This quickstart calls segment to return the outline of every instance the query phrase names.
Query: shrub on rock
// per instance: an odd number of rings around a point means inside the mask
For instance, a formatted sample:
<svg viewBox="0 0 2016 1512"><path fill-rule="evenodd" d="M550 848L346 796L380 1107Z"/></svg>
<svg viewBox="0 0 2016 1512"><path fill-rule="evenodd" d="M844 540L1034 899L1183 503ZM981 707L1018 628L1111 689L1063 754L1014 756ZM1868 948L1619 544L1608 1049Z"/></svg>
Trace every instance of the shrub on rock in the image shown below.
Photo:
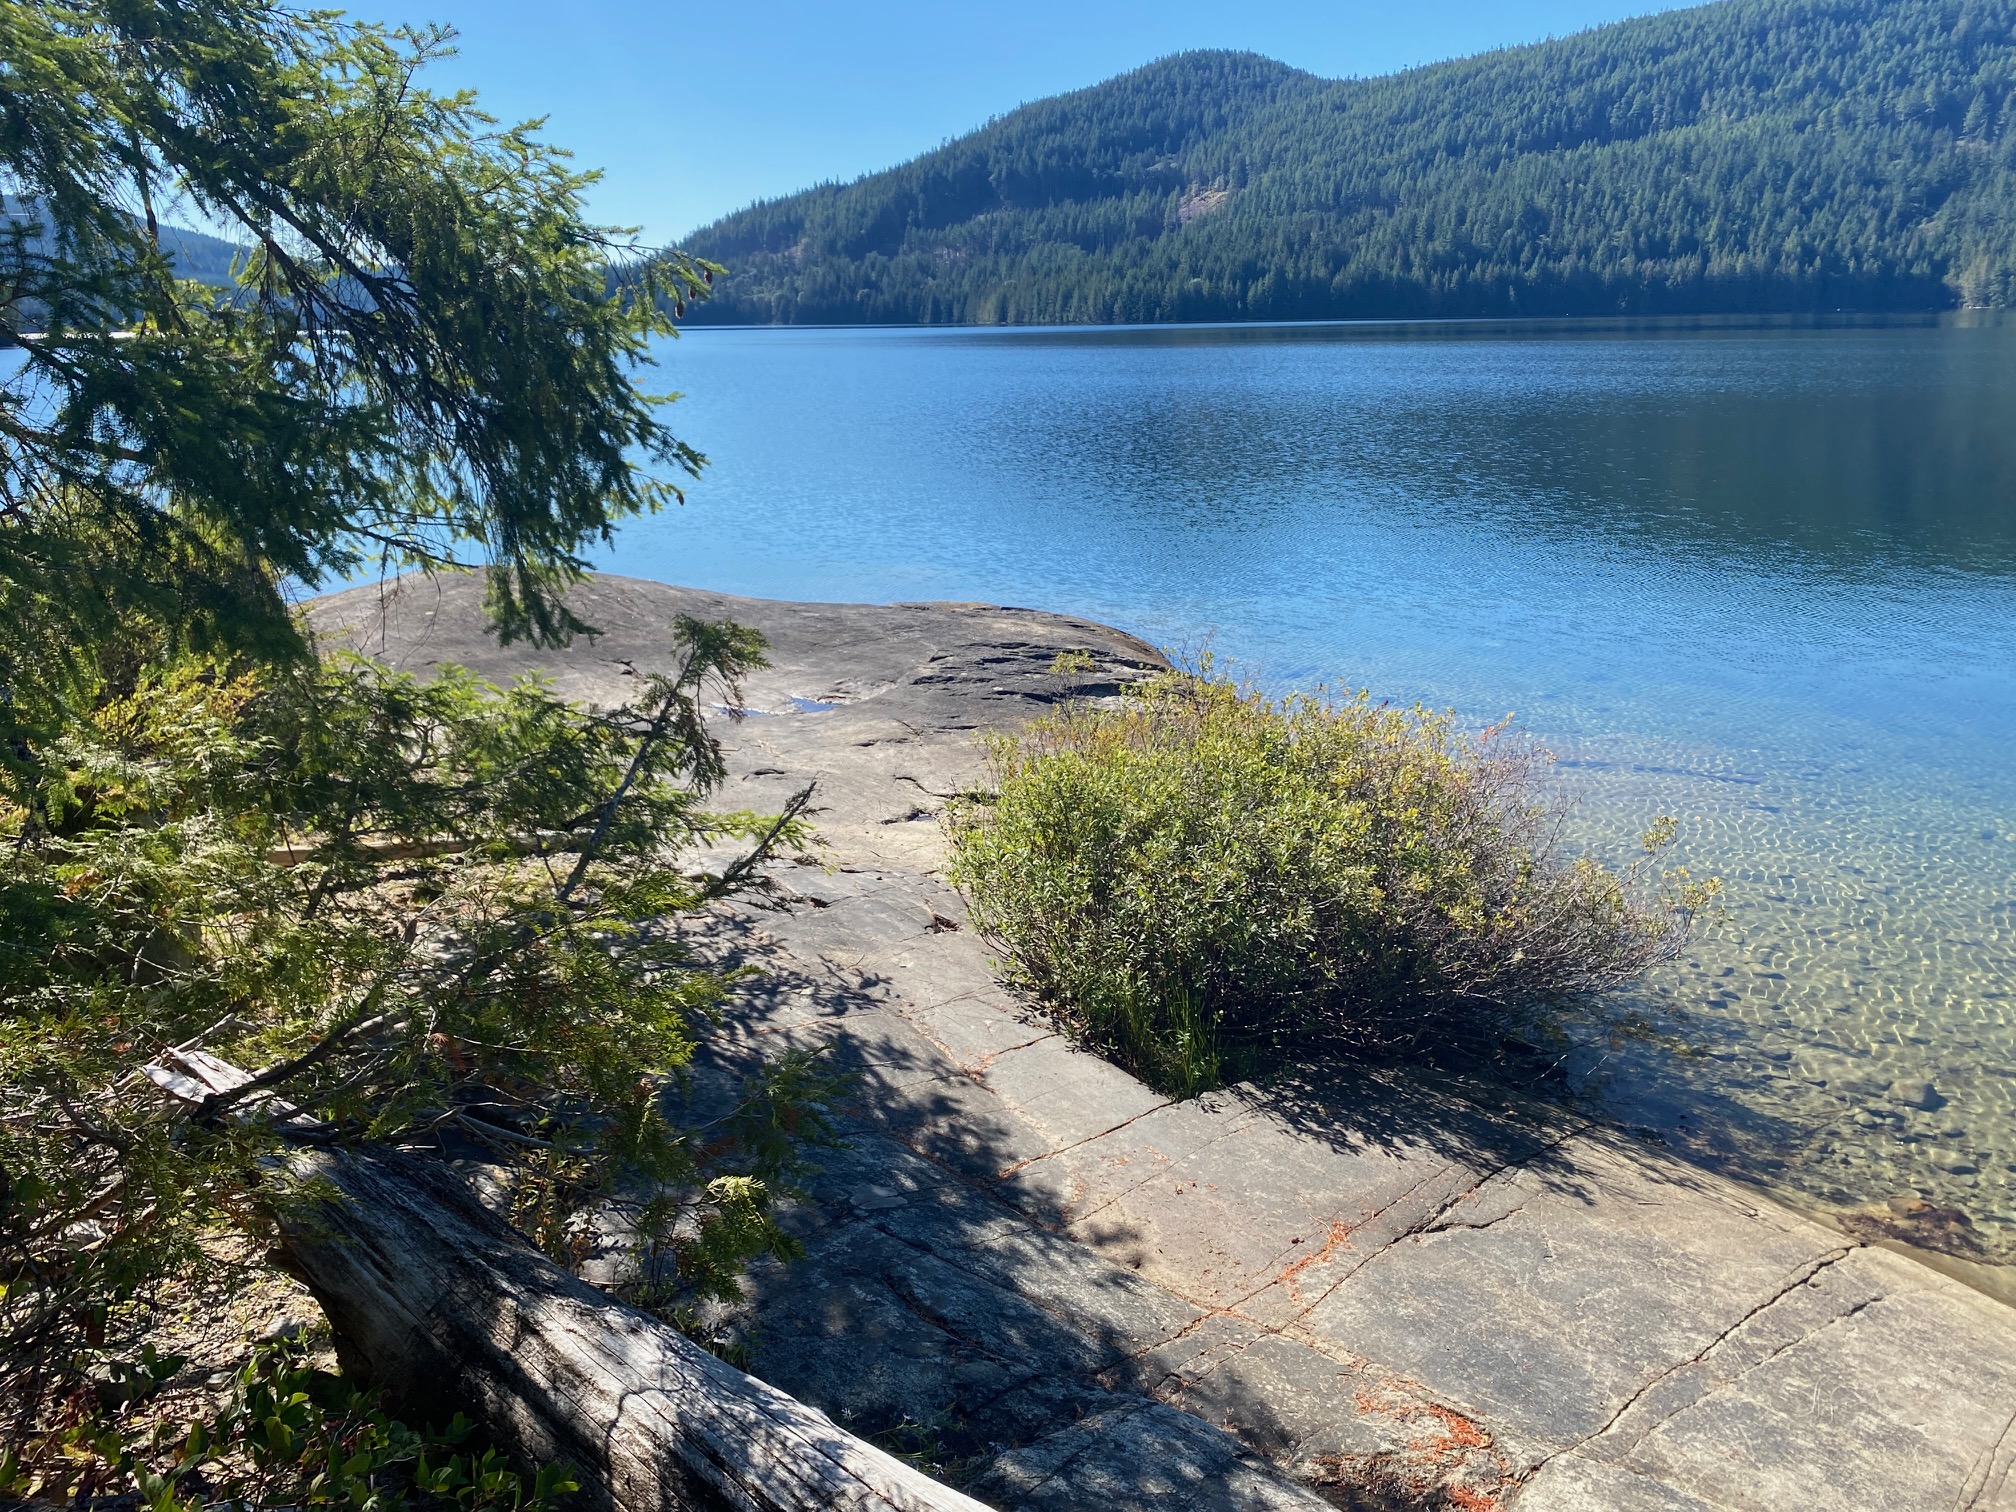
<svg viewBox="0 0 2016 1512"><path fill-rule="evenodd" d="M1173 672L1143 684L1119 706L1075 704L991 743L995 793L954 810L955 879L1014 976L1083 1038L1162 1089L1183 1096L1221 1082L1238 1068L1352 1050L1417 1046L1426 1037L1527 1028L1550 1009L1628 981L1676 948L1716 884L1616 871L1565 851L1562 806L1546 784L1547 752L1499 727L1468 737L1445 714L1311 695L1276 701L1208 674L1200 675ZM1648 860L1670 841L1674 825L1663 819L1646 838Z"/></svg>

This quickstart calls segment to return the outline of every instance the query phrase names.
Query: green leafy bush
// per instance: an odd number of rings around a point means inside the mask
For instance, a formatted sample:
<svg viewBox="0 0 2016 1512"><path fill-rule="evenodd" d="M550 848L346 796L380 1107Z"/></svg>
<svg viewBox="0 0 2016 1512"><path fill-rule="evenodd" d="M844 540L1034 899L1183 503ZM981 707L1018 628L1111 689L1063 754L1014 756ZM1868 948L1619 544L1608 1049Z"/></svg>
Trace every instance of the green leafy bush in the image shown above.
<svg viewBox="0 0 2016 1512"><path fill-rule="evenodd" d="M1560 807L1544 784L1546 753L1498 728L1466 738L1445 715L1301 695L1276 702L1217 678L1176 673L1147 682L1119 708L1076 704L991 743L996 795L954 810L955 879L1015 977L1086 1039L1164 1090L1188 1096L1249 1065L1527 1023L1546 1008L1624 982L1676 947L1713 887L1670 872L1658 887L1563 853ZM1670 820L1646 838L1649 853L1671 841Z"/></svg>
<svg viewBox="0 0 2016 1512"><path fill-rule="evenodd" d="M0 1454L0 1496L36 1504L112 1502L153 1512L329 1508L368 1512L551 1512L577 1487L566 1465L552 1462L524 1475L495 1449L475 1442L473 1426L459 1413L444 1427L417 1430L385 1414L370 1395L312 1365L300 1344L281 1340L258 1347L217 1409L191 1422L162 1421L147 1433L88 1409L54 1430L25 1457L12 1448ZM167 1373L182 1362L171 1357L154 1364Z"/></svg>
<svg viewBox="0 0 2016 1512"><path fill-rule="evenodd" d="M84 1352L142 1336L157 1298L205 1264L205 1243L224 1227L266 1237L279 1210L303 1197L277 1156L299 1145L384 1141L479 1150L504 1173L519 1226L563 1263L578 1259L600 1223L636 1240L635 1301L671 1315L698 1298L731 1294L748 1258L792 1249L771 1210L803 1144L822 1139L834 1078L804 1053L778 1057L721 1119L699 1129L670 1122L662 1092L687 1064L741 974L699 963L670 921L741 887L766 856L804 843L804 792L773 817L708 809L723 768L704 710L740 701L738 678L763 659L753 631L687 620L677 626L672 672L640 678L635 704L583 710L530 681L501 690L454 669L428 683L355 658L272 668L187 655L84 690L67 728L0 779L0 1399L21 1410L0 1435L32 1434L64 1400ZM257 1074L209 1096L174 1078L204 1055ZM682 852L737 836L747 844L735 865L696 874Z"/></svg>

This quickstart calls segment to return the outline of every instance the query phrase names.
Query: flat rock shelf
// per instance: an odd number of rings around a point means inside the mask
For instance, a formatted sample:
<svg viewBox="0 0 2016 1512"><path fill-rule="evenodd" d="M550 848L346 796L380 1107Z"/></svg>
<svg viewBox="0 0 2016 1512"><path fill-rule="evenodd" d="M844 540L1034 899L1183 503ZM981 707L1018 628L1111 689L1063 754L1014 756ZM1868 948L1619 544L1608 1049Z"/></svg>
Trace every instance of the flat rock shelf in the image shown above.
<svg viewBox="0 0 2016 1512"><path fill-rule="evenodd" d="M320 634L414 671L452 661L499 680L538 669L566 695L610 703L667 655L674 616L731 617L766 633L775 665L751 681L747 717L721 727L733 761L728 805L765 810L816 778L826 865L779 867L770 901L713 919L700 945L764 969L694 1082L696 1098L775 1046L824 1042L857 1079L844 1149L828 1152L795 1219L808 1253L790 1266L759 1268L740 1322L754 1375L872 1440L911 1445L986 1504L1037 1509L1345 1507L1573 1512L2016 1508L2016 1310L1888 1245L1867 1243L1560 1108L1451 1092L1391 1073L1333 1071L1299 1086L1243 1087L1177 1104L1069 1042L1002 987L943 874L942 806L980 776L978 735L1068 698L1109 696L1161 663L1153 649L1116 630L1059 615L973 604L822 605L761 601L606 576L583 583L571 602L603 635L561 653L498 647L483 635L479 581L409 579L336 593L309 608Z"/></svg>

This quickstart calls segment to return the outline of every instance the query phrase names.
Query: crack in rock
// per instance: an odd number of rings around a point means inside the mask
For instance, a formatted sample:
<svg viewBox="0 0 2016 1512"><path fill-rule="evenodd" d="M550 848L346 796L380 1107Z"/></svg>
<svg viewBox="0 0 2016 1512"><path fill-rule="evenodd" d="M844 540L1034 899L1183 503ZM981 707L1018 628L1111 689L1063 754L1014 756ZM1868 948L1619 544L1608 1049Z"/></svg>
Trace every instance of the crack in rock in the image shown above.
<svg viewBox="0 0 2016 1512"><path fill-rule="evenodd" d="M1808 1343L1819 1334L1847 1321L1885 1299L1880 1295L1861 1300L1845 1311L1830 1318L1818 1328L1796 1335L1725 1379L1715 1381L1697 1395L1637 1432L1630 1447L1634 1448L1665 1426L1710 1398L1738 1384L1760 1368L1800 1345Z"/></svg>
<svg viewBox="0 0 2016 1512"><path fill-rule="evenodd" d="M1000 1057L1058 1037L1057 1031L1046 1031L1031 1038L987 1053L968 1066L961 1066L966 1073L977 1080L982 1078ZM954 1055L950 1047L941 1045L949 1056Z"/></svg>
<svg viewBox="0 0 2016 1512"><path fill-rule="evenodd" d="M1074 1216L1070 1221L1074 1227L1088 1222L1099 1214L1129 1198L1155 1182L1166 1178L1181 1162L1190 1160L1222 1142L1253 1127L1257 1120L1257 1115L1234 1118L1232 1126L1187 1151L1178 1159L1171 1159L1169 1165L1146 1176L1108 1197L1096 1205Z"/></svg>
<svg viewBox="0 0 2016 1512"><path fill-rule="evenodd" d="M1012 1164L996 1172L994 1180L1003 1180L1041 1162L1105 1138L1152 1114L1175 1105L1175 1099L1169 1099L1158 1103L1109 1127L1057 1148ZM1004 1096L1001 1101L1012 1109L1016 1106Z"/></svg>
<svg viewBox="0 0 2016 1512"><path fill-rule="evenodd" d="M1326 1259L1347 1242L1350 1236L1372 1225L1451 1172L1465 1169L1454 1165L1443 1165L1414 1181L1387 1203L1367 1214L1354 1224L1347 1224L1340 1218L1331 1220L1324 1244L1290 1260L1291 1253L1310 1235L1298 1236L1273 1256L1265 1267L1267 1278L1226 1305L1225 1312L1237 1309L1274 1286L1292 1280L1294 1274ZM1329 1296L1348 1276L1330 1285L1308 1308L1296 1315L1298 1319Z"/></svg>
<svg viewBox="0 0 2016 1512"><path fill-rule="evenodd" d="M1498 1214L1480 1222L1458 1221L1438 1221L1418 1231L1419 1237L1458 1230L1481 1231L1492 1227L1516 1215L1524 1210L1526 1203L1521 1202Z"/></svg>
<svg viewBox="0 0 2016 1512"><path fill-rule="evenodd" d="M941 792L927 786L920 779L905 773L898 773L893 776L894 781L908 783L926 795L946 802L967 796L965 791Z"/></svg>
<svg viewBox="0 0 2016 1512"><path fill-rule="evenodd" d="M1029 1486L1018 1488L1023 1498L1032 1497L1044 1487L1055 1481L1086 1455L1100 1446L1101 1437L1130 1419L1149 1409L1154 1403L1144 1400L1135 1405L1116 1402L1115 1408L1109 1410L1114 1416L1100 1415L1105 1419L1097 1424L1099 1432L1086 1434L1086 1442L1070 1453L1049 1472Z"/></svg>
<svg viewBox="0 0 2016 1512"><path fill-rule="evenodd" d="M1994 1441L1976 1460L1970 1468L1953 1505L1953 1512L1978 1512L1998 1499L2009 1478L2013 1460L2004 1454L2011 1446L2012 1435L2016 1435L2016 1410L2011 1415Z"/></svg>
<svg viewBox="0 0 2016 1512"><path fill-rule="evenodd" d="M1551 1461L1567 1453L1578 1451L1612 1433L1623 1419L1650 1393L1677 1373L1704 1362L1747 1325L1825 1271L1863 1247L1856 1243L1831 1251L1800 1267L1789 1280L1730 1324L1693 1355L1656 1372L1625 1399L1596 1430L1538 1460L1527 1474L1528 1481ZM1859 1306L1843 1317L1861 1311Z"/></svg>
<svg viewBox="0 0 2016 1512"><path fill-rule="evenodd" d="M1483 1229L1524 1208L1525 1202L1485 1223L1472 1224L1444 1222L1450 1213L1499 1177L1533 1166L1596 1125L1593 1120L1581 1122L1539 1145L1527 1154L1507 1159L1479 1174L1472 1168L1446 1164L1412 1185L1376 1211L1346 1229L1341 1241L1333 1226L1331 1240L1317 1254L1296 1261L1291 1269L1306 1269L1343 1247L1350 1237L1365 1230L1453 1172L1464 1172L1472 1178L1461 1190L1442 1197L1426 1215L1406 1223L1297 1312L1282 1328L1296 1326L1375 1260L1409 1239L1457 1228ZM1280 1272L1231 1304L1241 1306L1288 1276Z"/></svg>

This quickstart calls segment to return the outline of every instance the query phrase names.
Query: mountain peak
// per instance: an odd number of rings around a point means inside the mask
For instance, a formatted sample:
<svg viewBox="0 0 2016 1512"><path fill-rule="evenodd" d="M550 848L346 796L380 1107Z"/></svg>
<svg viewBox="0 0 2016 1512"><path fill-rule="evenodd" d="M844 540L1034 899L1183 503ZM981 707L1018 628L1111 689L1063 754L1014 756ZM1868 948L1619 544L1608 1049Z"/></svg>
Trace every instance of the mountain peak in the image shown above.
<svg viewBox="0 0 2016 1512"><path fill-rule="evenodd" d="M2016 94L2016 0L1723 0L1376 79L1328 81L1257 54L1219 50L1176 53L1094 86L1023 106L905 165L746 209L694 234L687 249L730 268L699 320L746 322L1082 322L1941 307L2016 299L2016 180L2003 121Z"/></svg>

